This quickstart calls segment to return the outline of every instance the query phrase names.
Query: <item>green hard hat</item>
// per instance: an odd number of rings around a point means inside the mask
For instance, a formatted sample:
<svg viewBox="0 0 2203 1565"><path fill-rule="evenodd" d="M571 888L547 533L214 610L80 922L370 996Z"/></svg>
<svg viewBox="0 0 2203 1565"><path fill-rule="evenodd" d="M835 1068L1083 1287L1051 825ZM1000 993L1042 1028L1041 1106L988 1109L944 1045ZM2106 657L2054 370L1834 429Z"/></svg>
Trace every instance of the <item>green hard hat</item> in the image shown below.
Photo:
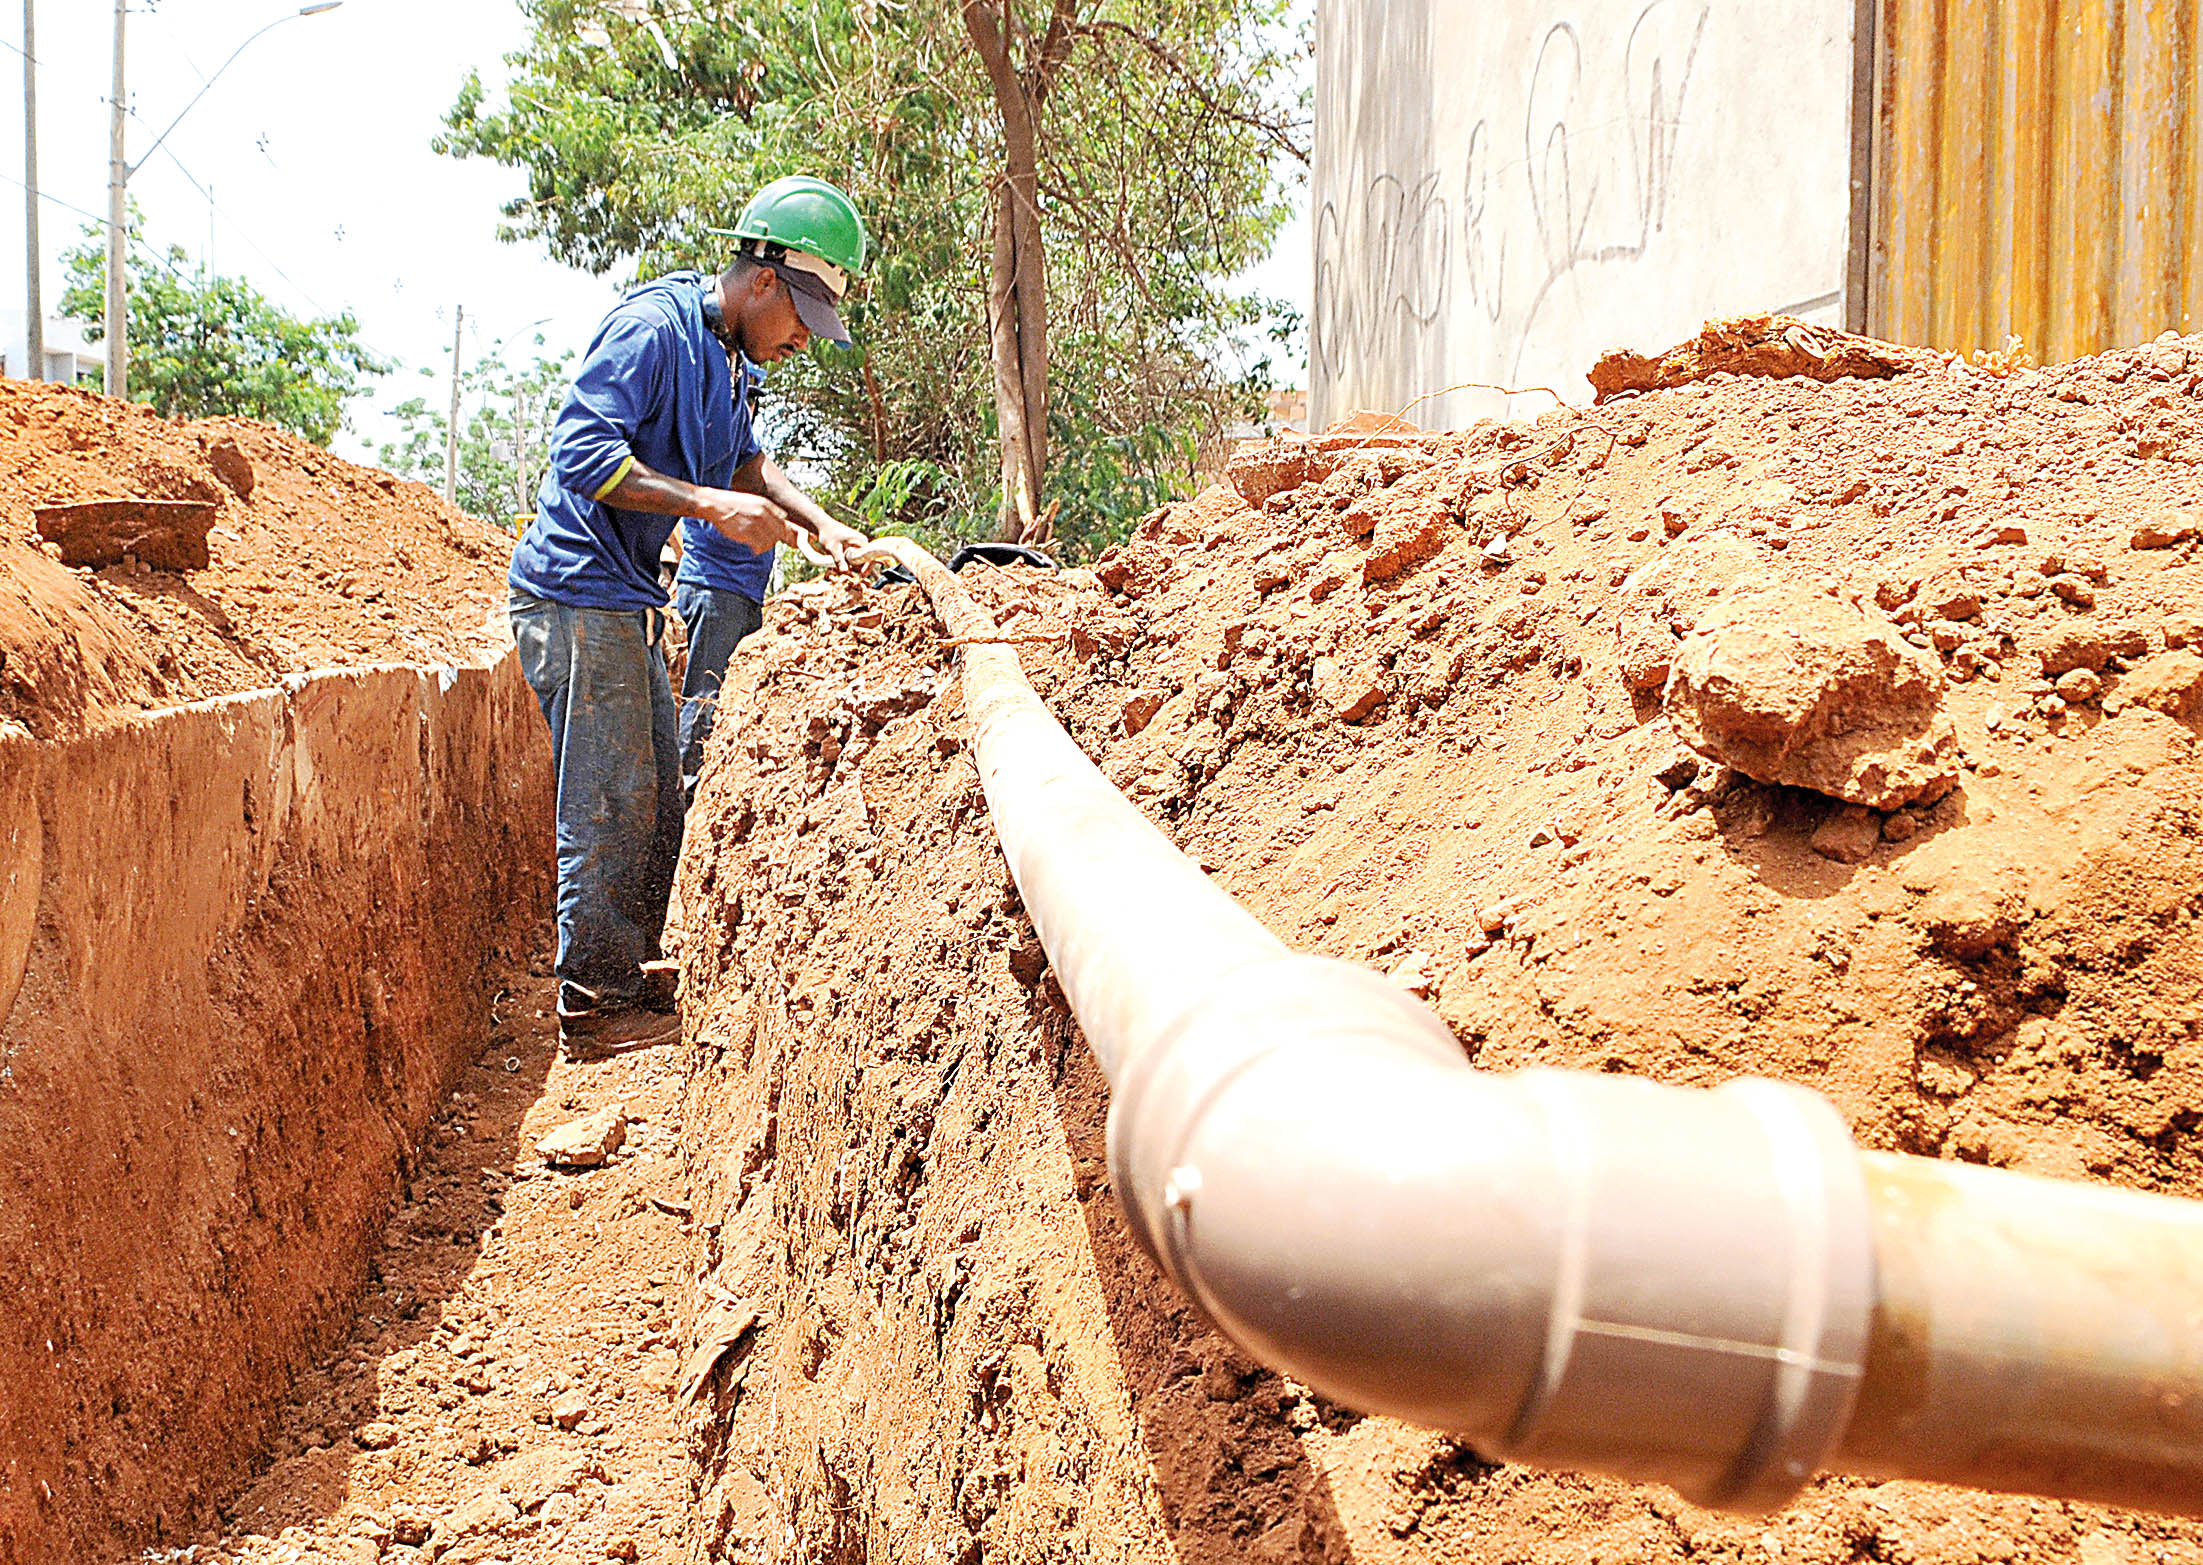
<svg viewBox="0 0 2203 1565"><path fill-rule="evenodd" d="M869 256L869 237L853 201L840 188L812 176L794 175L775 180L757 192L742 213L731 236L818 257L846 275L861 272ZM846 280L836 279L835 293L840 294Z"/></svg>

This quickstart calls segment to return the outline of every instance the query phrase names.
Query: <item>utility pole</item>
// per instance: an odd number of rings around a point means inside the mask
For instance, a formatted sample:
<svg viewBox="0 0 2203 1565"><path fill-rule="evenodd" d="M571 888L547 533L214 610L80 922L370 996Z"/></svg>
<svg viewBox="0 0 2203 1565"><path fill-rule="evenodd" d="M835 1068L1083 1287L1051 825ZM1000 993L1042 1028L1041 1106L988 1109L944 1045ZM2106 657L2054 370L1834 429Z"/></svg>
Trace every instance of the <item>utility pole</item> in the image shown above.
<svg viewBox="0 0 2203 1565"><path fill-rule="evenodd" d="M125 20L128 0L115 0L106 308L103 326L108 364L106 391L119 399L128 396L127 249L127 185L133 174L161 147L189 113L255 40L289 20L332 12L346 0L315 0L273 20L246 38L201 86L184 108L148 148L136 167L126 157Z"/></svg>
<svg viewBox="0 0 2203 1565"><path fill-rule="evenodd" d="M108 395L126 399L128 390L128 340L126 276L127 230L126 191L130 170L126 157L125 21L127 0L115 0L108 242L104 333L107 364L105 388Z"/></svg>
<svg viewBox="0 0 2203 1565"><path fill-rule="evenodd" d="M457 307L449 419L447 425L446 470L443 497L447 504L455 504L458 431L460 403L460 369L463 344L464 304Z"/></svg>
<svg viewBox="0 0 2203 1565"><path fill-rule="evenodd" d="M24 0L23 44L24 72L26 225L27 253L26 380L43 381L45 360L43 318L41 250L39 227L39 183L36 132L35 0Z"/></svg>
<svg viewBox="0 0 2203 1565"><path fill-rule="evenodd" d="M513 433L515 461L517 472L517 496L514 515L527 508L529 503L529 485L528 416L529 394L524 388L516 386L513 396Z"/></svg>

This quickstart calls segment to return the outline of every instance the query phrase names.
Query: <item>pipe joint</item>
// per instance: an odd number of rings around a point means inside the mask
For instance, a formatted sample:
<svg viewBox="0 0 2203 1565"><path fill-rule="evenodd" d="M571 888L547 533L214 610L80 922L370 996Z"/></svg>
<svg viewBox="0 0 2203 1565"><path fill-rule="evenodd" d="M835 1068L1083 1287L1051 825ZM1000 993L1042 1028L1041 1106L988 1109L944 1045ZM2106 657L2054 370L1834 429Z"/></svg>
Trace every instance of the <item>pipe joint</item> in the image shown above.
<svg viewBox="0 0 2203 1565"><path fill-rule="evenodd" d="M1488 1454L1668 1483L1701 1504L1769 1510L1794 1495L1838 1442L1855 1398L1868 1338L1874 1264L1862 1176L1841 1117L1818 1095L1773 1082L1738 1082L1711 1093L1579 1072L1477 1073L1430 1009L1367 968L1292 956L1240 966L1125 1064L1109 1122L1112 1167L1136 1236L1170 1275L1241 1347L1347 1406L1452 1430Z"/></svg>
<svg viewBox="0 0 2203 1565"><path fill-rule="evenodd" d="M1873 1241L1864 1180L1846 1124L1825 1097L1785 1083L1744 1078L1709 1093L1577 1072L1534 1071L1496 1080L1542 1106L1565 1211L1553 1285L1543 1374L1498 1449L1511 1458L1668 1483L1696 1503L1749 1512L1772 1511L1791 1500L1838 1445L1858 1395L1868 1348L1874 1291Z"/></svg>
<svg viewBox="0 0 2203 1565"><path fill-rule="evenodd" d="M1109 1158L1135 1236L1153 1259L1198 1301L1182 1268L1182 1230L1201 1171L1183 1159L1208 1108L1245 1072L1278 1050L1340 1050L1342 1059L1358 1056L1395 1061L1404 1053L1417 1054L1437 1066L1468 1067L1457 1040L1430 1008L1370 969L1333 959L1279 951L1275 958L1248 962L1215 979L1191 1006L1122 1063L1114 1086L1108 1124Z"/></svg>

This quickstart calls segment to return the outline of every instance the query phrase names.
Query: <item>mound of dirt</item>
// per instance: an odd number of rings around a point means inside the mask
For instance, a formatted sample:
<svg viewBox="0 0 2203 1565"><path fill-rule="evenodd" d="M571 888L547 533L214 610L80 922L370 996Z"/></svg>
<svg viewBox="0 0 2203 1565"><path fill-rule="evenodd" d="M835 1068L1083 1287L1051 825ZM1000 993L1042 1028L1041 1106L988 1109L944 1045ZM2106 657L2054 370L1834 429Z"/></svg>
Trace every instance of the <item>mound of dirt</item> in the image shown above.
<svg viewBox="0 0 2203 1565"><path fill-rule="evenodd" d="M1231 487L1157 513L1091 573L976 572L1042 696L1115 782L1242 901L1297 947L1368 963L1426 991L1479 1065L1626 1071L1693 1085L1767 1074L1828 1092L1866 1145L2203 1196L2203 763L2203 568L2192 507L2203 501L2203 339L2185 339L2007 378L1949 365L1870 380L1712 376L1539 419L1420 438L1296 443L1239 464ZM2203 1527L2054 1503L1832 1479L1767 1522L1700 1513L1665 1491L1490 1465L1447 1438L1349 1414L1238 1358L1132 1247L1107 1182L1102 1085L1052 982L989 832L956 679L916 588L793 592L734 666L683 870L699 1309L755 1311L759 1325L719 1363L692 1432L704 1466L699 1550L712 1559L1259 1560L2203 1560ZM1748 594L1829 602L1885 646L1897 727L1948 723L1950 778L1884 810L1750 775L1683 746L1665 708L1703 623ZM1779 751L1824 709L1776 700L1754 716Z"/></svg>
<svg viewBox="0 0 2203 1565"><path fill-rule="evenodd" d="M1604 355L1587 374L1599 403L1620 395L1673 387L1725 374L1818 380L1877 379L1941 369L1944 355L1813 325L1789 315L1757 315L1710 321L1698 336L1654 359L1624 349Z"/></svg>
<svg viewBox="0 0 2203 1565"><path fill-rule="evenodd" d="M376 663L456 662L480 657L505 639L497 616L510 538L444 505L429 488L340 460L299 438L244 419L175 424L142 407L64 387L0 379L0 715L45 738L78 735L137 711L270 686L292 671ZM176 516L195 511L197 536L175 536Z"/></svg>

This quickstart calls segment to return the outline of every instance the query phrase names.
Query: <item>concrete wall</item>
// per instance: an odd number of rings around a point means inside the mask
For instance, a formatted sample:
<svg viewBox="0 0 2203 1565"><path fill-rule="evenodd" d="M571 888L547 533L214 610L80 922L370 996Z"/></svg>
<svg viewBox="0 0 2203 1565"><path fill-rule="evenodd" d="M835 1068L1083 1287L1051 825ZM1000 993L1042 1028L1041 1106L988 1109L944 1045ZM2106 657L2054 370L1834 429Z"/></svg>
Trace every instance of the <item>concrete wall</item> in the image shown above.
<svg viewBox="0 0 2203 1565"><path fill-rule="evenodd" d="M1656 350L1689 336L1706 317L1774 308L1841 325L1848 268L1854 0L1319 0L1314 192L1315 297L1311 329L1311 416L1318 428L1354 409L1400 410L1415 398L1461 382L1553 387L1572 401L1588 400L1584 371L1609 347ZM1496 393L1468 390L1420 404L1408 416L1429 428L1464 423L1508 406ZM1512 404L1518 416L1553 405L1534 396Z"/></svg>
<svg viewBox="0 0 2203 1565"><path fill-rule="evenodd" d="M402 1173L455 1073L488 1039L491 985L549 909L551 791L548 736L511 652L489 667L366 669L296 677L280 688L161 712L74 740L42 742L0 723L0 1565L76 1565L175 1540L244 1476L295 1375L345 1329Z"/></svg>

